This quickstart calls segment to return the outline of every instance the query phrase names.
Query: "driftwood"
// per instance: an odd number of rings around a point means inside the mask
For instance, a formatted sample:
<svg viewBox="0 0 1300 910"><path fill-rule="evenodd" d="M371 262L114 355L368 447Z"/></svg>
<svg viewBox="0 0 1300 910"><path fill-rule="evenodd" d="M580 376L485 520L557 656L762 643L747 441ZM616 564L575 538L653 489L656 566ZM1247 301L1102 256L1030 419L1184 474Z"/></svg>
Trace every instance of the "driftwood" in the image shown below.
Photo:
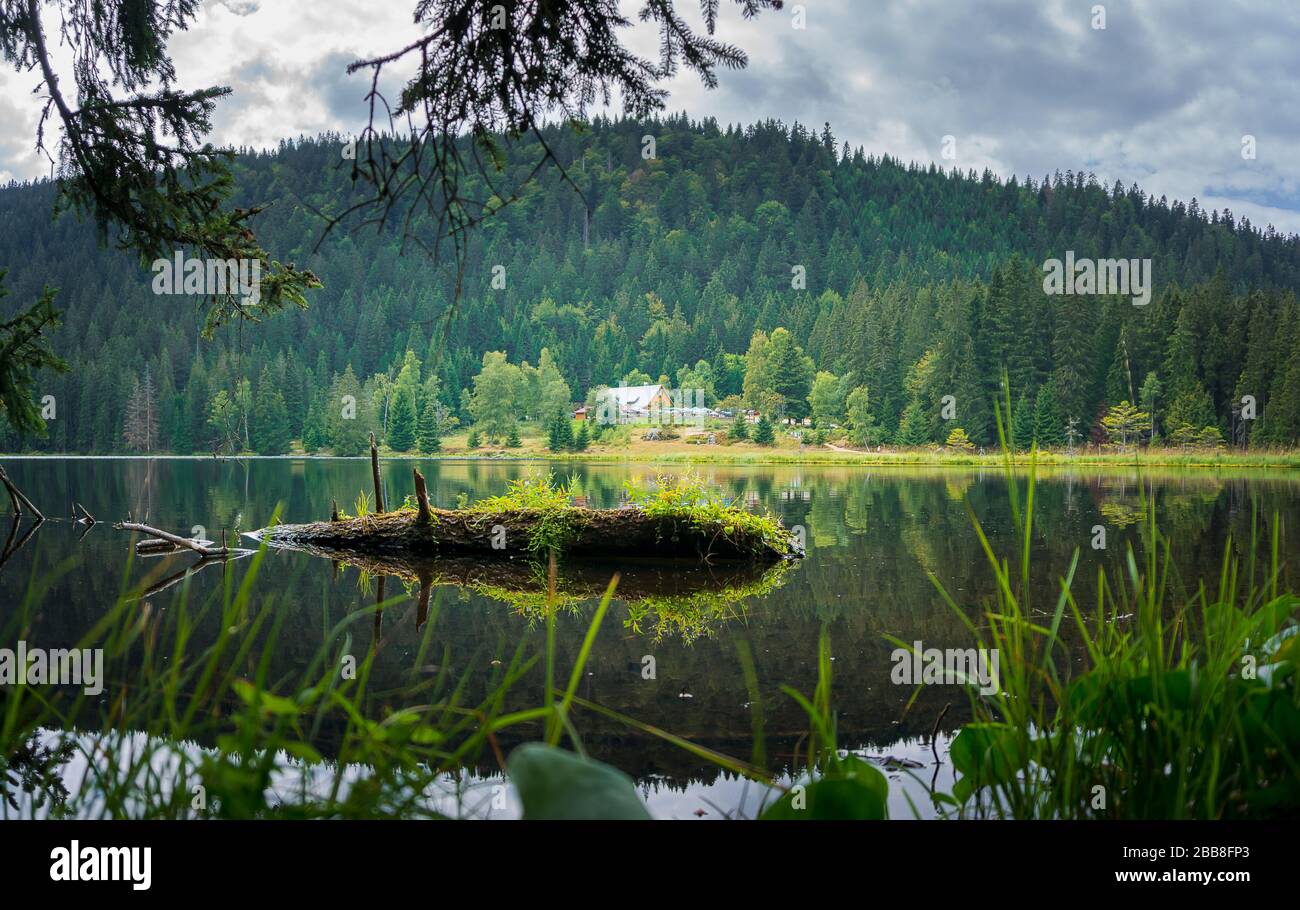
<svg viewBox="0 0 1300 910"><path fill-rule="evenodd" d="M382 485L378 452L375 435L371 433L369 437L372 475L375 492L375 511L379 513L385 512L386 508Z"/></svg>
<svg viewBox="0 0 1300 910"><path fill-rule="evenodd" d="M211 542L202 542L172 534L141 523L126 521L114 525L115 529L139 532L168 543L179 549L190 550L208 558L221 558L242 555L248 551L223 545L219 547L211 546Z"/></svg>
<svg viewBox="0 0 1300 910"><path fill-rule="evenodd" d="M0 481L9 493L14 509L16 517L21 517L24 504L31 511L38 523L46 521L45 517L35 505L12 481L2 466L0 466Z"/></svg>
<svg viewBox="0 0 1300 910"><path fill-rule="evenodd" d="M167 540L155 538L144 538L136 542L135 547L136 555L140 557L148 557L172 555L177 553L193 551L193 547L179 545ZM191 538L191 543L206 547L210 547L214 542L206 539Z"/></svg>

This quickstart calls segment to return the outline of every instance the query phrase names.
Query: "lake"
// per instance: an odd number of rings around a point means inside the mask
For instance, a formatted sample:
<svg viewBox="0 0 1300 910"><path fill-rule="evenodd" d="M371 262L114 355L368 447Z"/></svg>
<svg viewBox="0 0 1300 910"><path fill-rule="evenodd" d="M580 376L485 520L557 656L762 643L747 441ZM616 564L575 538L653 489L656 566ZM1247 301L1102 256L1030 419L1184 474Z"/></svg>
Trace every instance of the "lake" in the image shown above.
<svg viewBox="0 0 1300 910"><path fill-rule="evenodd" d="M783 685L810 696L817 683L818 639L825 628L831 644L839 745L882 763L892 779L891 816L925 814L926 785L951 783L947 763L936 763L929 740L939 718L938 754L970 713L959 686L925 685L909 708L913 687L892 682L894 638L928 648L968 648L974 643L963 619L935 590L932 574L976 624L994 583L970 516L977 516L996 553L1011 556L1015 541L1007 484L999 472L967 468L707 465L695 469L708 484L756 509L767 509L805 536L807 556L764 578L732 578L722 566L703 572L638 560L584 567L587 577L603 580L617 570L634 602L614 601L595 641L578 694L613 711L746 761L754 757L755 717L760 716L767 764L778 778L788 774L809 722ZM133 535L110 527L127 516L180 534L202 533L219 542L269 523L277 509L286 523L327 518L333 501L350 513L360 491L372 489L367 459L226 459L6 458L5 466L16 483L50 516L67 516L75 500L101 521L87 533L66 518L46 523L0 570L0 630L32 647L71 648L127 588L154 586L194 563L193 555L129 560ZM376 581L307 553L270 551L257 573L252 604L279 623L274 646L249 656L250 674L264 656L269 680L300 673L333 628L353 616L352 640L375 651L370 708L378 718L400 707L410 681L446 671L463 680L471 700L485 692L518 647L533 655L545 649L545 630L537 594L545 585L495 584L449 571L424 611L400 583L389 582L386 609L375 614ZM1143 499L1152 497L1159 526L1172 543L1183 586L1216 583L1226 540L1245 551L1254 513L1264 534L1281 517L1283 588L1295 589L1298 541L1286 533L1300 505L1300 479L1292 471L1040 469L1035 508L1031 605L1050 616L1073 553L1080 552L1075 591L1085 611L1100 566L1121 582L1126 550L1144 551ZM657 817L752 815L762 794L718 766L612 717L578 709L574 722L588 753L631 774ZM502 493L509 480L548 470L573 482L580 504L617 506L626 484L688 469L678 466L467 460L392 460L384 464L388 503L399 503L411 490L411 466L422 469L436 507ZM246 559L196 573L145 598L140 609L159 615L218 593L226 580L238 584L254 562ZM556 623L559 670L567 678L598 597L566 601ZM500 765L490 752L465 769L460 784L500 783ZM543 680L539 669L515 687L516 709L541 703ZM504 805L480 806L470 814L507 816L518 810L511 798ZM28 614L20 606L34 579L43 592ZM329 759L332 733L326 724L314 744ZM217 633L206 619L195 627L196 644ZM743 654L751 654L758 690L747 685ZM505 752L520 739L500 739Z"/></svg>

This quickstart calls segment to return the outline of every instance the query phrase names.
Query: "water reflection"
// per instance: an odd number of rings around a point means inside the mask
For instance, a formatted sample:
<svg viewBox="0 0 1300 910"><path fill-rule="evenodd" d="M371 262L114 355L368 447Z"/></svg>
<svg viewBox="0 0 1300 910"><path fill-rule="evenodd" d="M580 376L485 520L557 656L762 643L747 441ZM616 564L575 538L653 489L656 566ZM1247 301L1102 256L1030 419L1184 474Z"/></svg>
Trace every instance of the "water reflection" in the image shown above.
<svg viewBox="0 0 1300 910"><path fill-rule="evenodd" d="M775 774L788 773L808 720L780 686L811 692L816 684L817 638L824 625L832 642L840 743L877 757L909 758L927 780L936 770L929 745L936 718L951 703L937 734L941 742L965 719L964 698L958 690L927 686L908 710L910 692L890 682L890 636L939 648L971 645L964 619L941 601L929 577L933 575L975 622L993 586L971 516L979 519L996 553L1011 553L1014 538L1005 479L977 469L710 466L702 469L705 481L806 531L807 558L796 566L696 570L626 561L563 567L557 578L556 654L561 673L573 665L596 602L614 570L622 577L617 601L599 632L578 695L743 760L753 754L754 711L761 708L769 762ZM242 580L250 561L198 568L191 557L128 561L130 537L105 525L130 514L186 536L201 525L213 540L263 526L280 505L283 521L311 521L370 487L369 466L364 460L288 459L247 461L116 459L52 459L7 461L14 480L38 503L83 502L101 521L92 535L68 521L48 523L18 546L19 529L0 572L0 629L10 634L32 578L47 588L25 631L28 642L51 648L73 646L126 587L145 591L141 609L157 619L187 596L191 602ZM293 678L350 616L369 630L375 714L399 708L414 683L444 672L465 680L467 702L486 695L518 647L538 654L543 647L548 581L527 564L365 562L275 550L261 567L253 605L279 627L273 650L249 656L252 668L265 655L269 679ZM1080 550L1077 597L1086 606L1099 570L1119 572L1126 549L1145 550L1144 497L1152 498L1164 534L1172 541L1182 586L1215 576L1227 540L1244 552L1254 512L1265 536L1281 518L1282 585L1295 587L1296 544L1284 530L1296 511L1300 482L1285 472L1080 470L1044 470L1036 496L1030 608L1051 609L1073 552ZM742 784L703 760L602 715L580 711L576 722L590 753L631 773L652 795L659 814L693 814L703 794L735 796ZM519 462L420 462L435 506L502 492L507 481L546 467ZM661 466L563 464L555 473L575 476L578 495L594 507L617 506L626 482L659 472ZM536 672L522 679L506 710L538 705L545 681ZM388 500L399 501L411 467L404 463L387 468ZM741 646L753 653L758 698L749 691L738 655ZM192 635L198 645L216 637L215 617L198 615ZM467 773L485 781L500 772L490 757ZM318 748L329 756L331 729L320 729ZM1105 549L1093 547L1098 525L1105 529Z"/></svg>

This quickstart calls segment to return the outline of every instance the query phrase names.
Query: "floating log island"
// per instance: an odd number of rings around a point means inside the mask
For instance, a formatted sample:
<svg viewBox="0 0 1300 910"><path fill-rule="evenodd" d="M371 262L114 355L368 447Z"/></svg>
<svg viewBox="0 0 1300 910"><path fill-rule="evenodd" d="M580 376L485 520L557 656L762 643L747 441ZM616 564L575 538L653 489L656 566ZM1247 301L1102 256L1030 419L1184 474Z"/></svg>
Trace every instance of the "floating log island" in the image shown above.
<svg viewBox="0 0 1300 910"><path fill-rule="evenodd" d="M554 502L544 507L531 506L525 496L518 507L503 498L456 510L430 508L423 476L414 469L415 503L393 511L341 518L335 508L331 521L274 525L249 535L272 546L310 549L318 552L334 550L362 556L473 556L488 559L544 558L551 550L564 557L595 558L687 558L704 562L745 560L770 563L803 555L794 535L775 519L753 514L733 506L645 508L635 505L614 509L588 509ZM550 487L543 487L543 495L554 494Z"/></svg>
<svg viewBox="0 0 1300 910"><path fill-rule="evenodd" d="M342 522L323 522L310 525L279 526L290 533L271 528L248 535L265 539L270 547L301 552L329 559L337 569L348 565L378 580L376 603L385 601L384 579L394 577L418 589L416 623L421 628L429 614L431 593L439 587L461 588L506 604L527 617L547 616L555 607L570 607L599 600L614 576L618 578L616 597L628 606L626 624L630 629L692 641L743 610L744 602L780 588L794 567L793 559L730 559L704 562L697 557L649 558L623 556L566 558L552 572L540 571L533 555L494 549L490 558L476 545L455 550L447 547L430 552L427 531L365 536L366 553L338 541L352 538L332 536L318 530L303 534L300 529L319 529ZM408 533L418 538L411 547L397 552L376 552L373 547L378 539L388 544L403 540Z"/></svg>
<svg viewBox="0 0 1300 910"><path fill-rule="evenodd" d="M513 511L506 512L430 509L427 516L408 510L303 524L281 524L253 533L253 537L276 546L298 546L319 551L334 549L364 555L476 555L488 558L514 558L531 555L545 555L546 546L533 546L543 527L557 532L556 550L570 557L694 558L703 561L726 560L752 560L766 562L803 555L792 544L784 552L778 543L742 528L644 514L636 509L586 509L573 507L562 512Z"/></svg>
<svg viewBox="0 0 1300 910"><path fill-rule="evenodd" d="M705 561L745 559L767 562L803 556L792 533L776 524L766 531L724 519L698 519L689 515L653 515L637 508L580 508L571 506L557 510L483 510L479 508L430 508L425 500L416 508L300 524L278 524L251 534L273 546L295 546L317 550L345 550L361 555L475 555L493 559L510 559L525 555L542 556L551 548L566 556L693 559Z"/></svg>
<svg viewBox="0 0 1300 910"><path fill-rule="evenodd" d="M414 494L397 510L384 511L377 453L372 442L372 462L379 512L352 517L340 514L335 504L330 521L275 525L245 535L278 549L297 550L332 560L337 568L350 565L378 580L377 603L384 601L384 579L393 576L419 587L417 625L424 625L433 589L445 585L468 589L509 604L524 614L542 614L600 596L615 578L618 598L628 606L627 624L635 631L652 627L656 635L670 633L689 642L732 614L746 599L778 588L803 551L798 538L773 517L754 514L709 495L697 481L662 479L658 489L619 509L589 509L572 506L567 490L553 486L548 478L511 482L509 493L454 510L431 508L423 475L413 469ZM551 563L549 571L538 571L543 561Z"/></svg>

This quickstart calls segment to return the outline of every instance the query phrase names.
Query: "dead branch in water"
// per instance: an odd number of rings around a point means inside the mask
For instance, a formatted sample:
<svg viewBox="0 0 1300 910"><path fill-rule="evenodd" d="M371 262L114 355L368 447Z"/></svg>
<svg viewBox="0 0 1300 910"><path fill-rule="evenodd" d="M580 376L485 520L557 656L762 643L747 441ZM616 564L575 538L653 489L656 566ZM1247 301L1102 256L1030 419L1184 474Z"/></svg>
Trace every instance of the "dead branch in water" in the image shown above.
<svg viewBox="0 0 1300 910"><path fill-rule="evenodd" d="M21 517L23 504L32 512L38 523L45 522L45 517L35 505L11 480L2 465L0 465L0 481L5 487L9 494L14 507L16 517Z"/></svg>
<svg viewBox="0 0 1300 910"><path fill-rule="evenodd" d="M936 719L931 735L932 752L937 762L941 764L941 760L938 754L936 742L939 730L944 718L951 707L951 703L946 703Z"/></svg>
<svg viewBox="0 0 1300 910"><path fill-rule="evenodd" d="M135 551L136 555L143 558L172 555L183 552L191 552L193 548L179 546L166 540L151 538L144 538L137 541L135 545ZM205 539L191 538L192 542L202 546L210 546L213 542Z"/></svg>
<svg viewBox="0 0 1300 910"><path fill-rule="evenodd" d="M387 511L384 498L376 439L373 432L369 435L370 447L370 452L373 480L375 492L375 512L382 513Z"/></svg>
<svg viewBox="0 0 1300 910"><path fill-rule="evenodd" d="M426 524L431 518L431 514L425 479L417 468L413 468L414 483L418 506L418 520Z"/></svg>
<svg viewBox="0 0 1300 910"><path fill-rule="evenodd" d="M159 540L169 542L177 547L191 550L205 557L214 557L223 558L239 555L246 552L237 548L233 549L226 546L212 547L191 539L181 537L141 523L127 521L115 524L114 529L133 531L146 534Z"/></svg>

